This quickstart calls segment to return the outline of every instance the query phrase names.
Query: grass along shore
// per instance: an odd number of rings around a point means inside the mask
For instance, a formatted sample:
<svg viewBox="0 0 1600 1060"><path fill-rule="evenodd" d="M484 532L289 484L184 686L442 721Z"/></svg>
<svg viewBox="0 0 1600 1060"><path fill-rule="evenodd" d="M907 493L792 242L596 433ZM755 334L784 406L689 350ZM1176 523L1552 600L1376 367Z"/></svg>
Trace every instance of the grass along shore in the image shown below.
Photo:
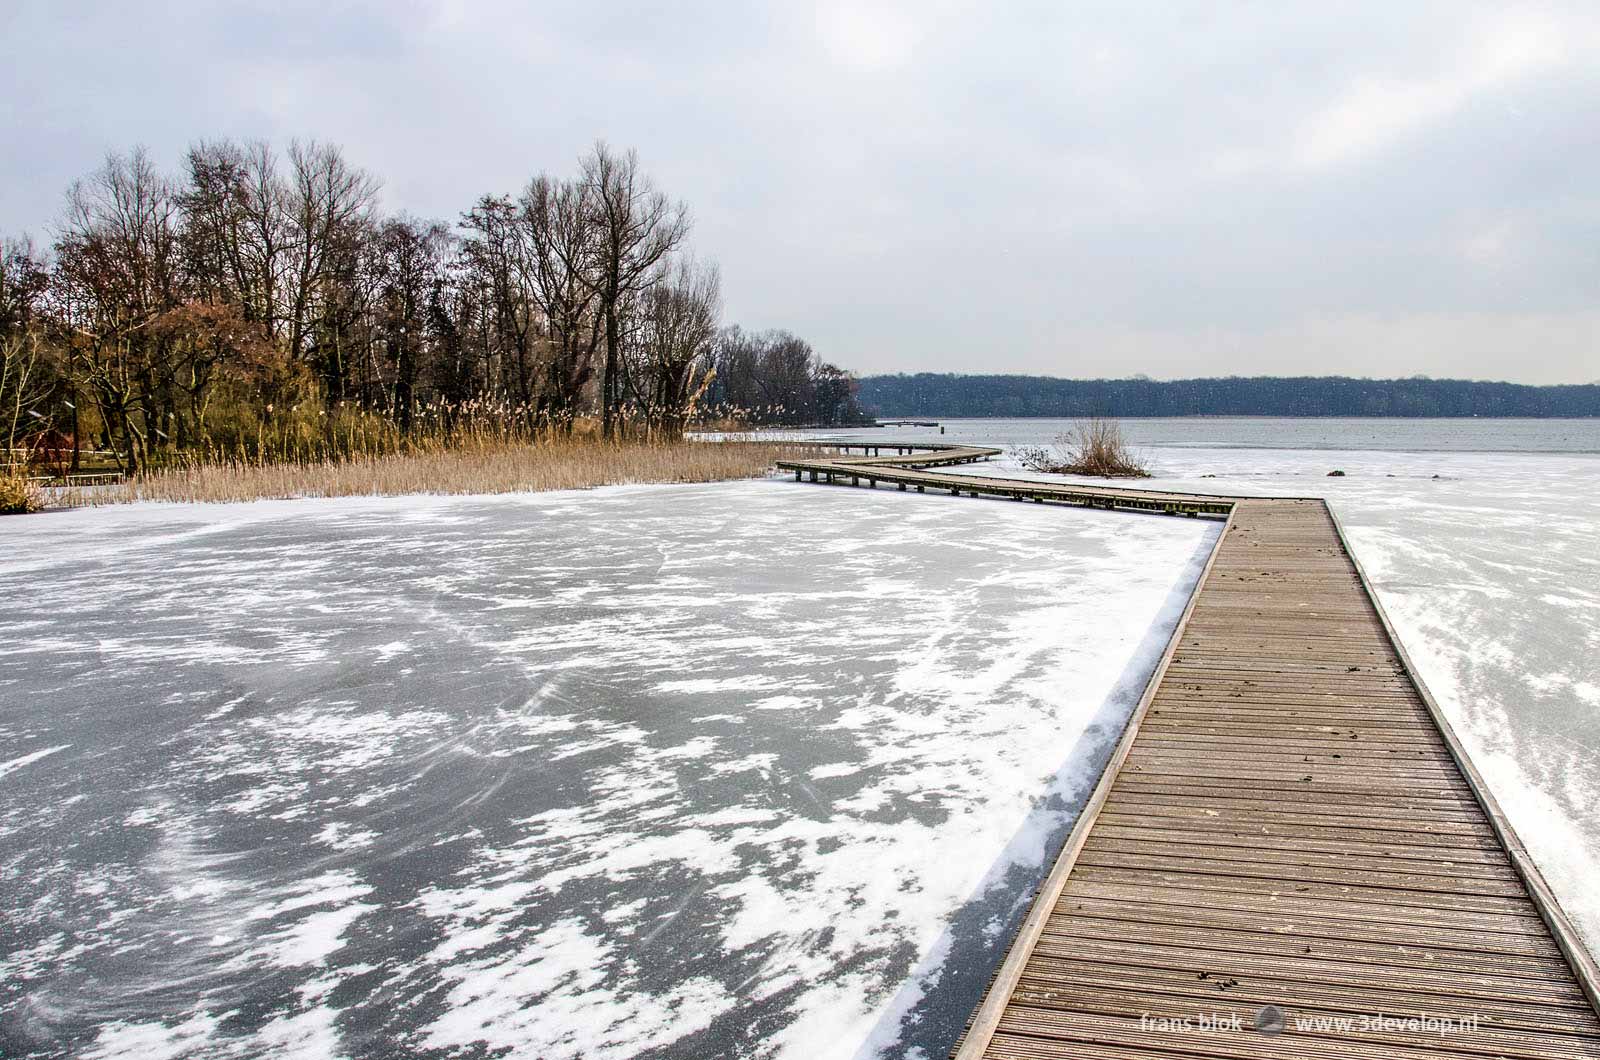
<svg viewBox="0 0 1600 1060"><path fill-rule="evenodd" d="M485 494L573 489L622 484L712 482L760 476L778 459L798 450L780 443L683 441L665 442L609 442L580 438L544 438L534 442L488 442L457 447L297 463L252 464L220 463L153 471L114 485L58 488L46 491L46 506L88 506L146 501L189 502L232 502L273 499L421 494Z"/></svg>

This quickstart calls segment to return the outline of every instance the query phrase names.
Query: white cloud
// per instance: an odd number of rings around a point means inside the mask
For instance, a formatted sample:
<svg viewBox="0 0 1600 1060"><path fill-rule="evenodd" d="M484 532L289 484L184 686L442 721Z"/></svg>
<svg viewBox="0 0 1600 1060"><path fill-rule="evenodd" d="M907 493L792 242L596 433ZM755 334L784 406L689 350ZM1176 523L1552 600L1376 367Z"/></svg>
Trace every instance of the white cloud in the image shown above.
<svg viewBox="0 0 1600 1060"><path fill-rule="evenodd" d="M901 11L890 5L854 2L824 4L817 10L817 31L826 51L835 61L865 72L886 72L902 66L912 59L918 31L914 11Z"/></svg>
<svg viewBox="0 0 1600 1060"><path fill-rule="evenodd" d="M1359 76L1334 103L1314 116L1298 135L1291 157L1298 166L1311 169L1333 166L1366 156L1429 124L1451 116L1476 97L1561 65L1572 55L1567 27L1544 15L1517 14L1504 16L1472 31L1452 62L1429 76Z"/></svg>
<svg viewBox="0 0 1600 1060"><path fill-rule="evenodd" d="M1505 217L1472 226L1460 240L1459 247L1462 257L1471 264L1487 268L1503 266L1513 261L1521 248L1522 236L1521 227L1514 218Z"/></svg>

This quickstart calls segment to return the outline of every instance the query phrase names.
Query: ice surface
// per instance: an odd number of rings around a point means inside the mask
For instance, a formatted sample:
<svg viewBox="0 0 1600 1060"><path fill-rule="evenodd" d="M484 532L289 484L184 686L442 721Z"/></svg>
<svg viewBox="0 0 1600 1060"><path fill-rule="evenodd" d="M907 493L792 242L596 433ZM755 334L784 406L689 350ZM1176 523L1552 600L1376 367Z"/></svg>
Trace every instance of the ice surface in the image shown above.
<svg viewBox="0 0 1600 1060"><path fill-rule="evenodd" d="M137 506L36 516L0 525L0 868L8 910L0 931L0 1054L189 1057L194 1056L802 1056L940 1055L951 1043L1166 640L1217 530L1205 522L764 481L509 497L363 499L218 506Z"/></svg>

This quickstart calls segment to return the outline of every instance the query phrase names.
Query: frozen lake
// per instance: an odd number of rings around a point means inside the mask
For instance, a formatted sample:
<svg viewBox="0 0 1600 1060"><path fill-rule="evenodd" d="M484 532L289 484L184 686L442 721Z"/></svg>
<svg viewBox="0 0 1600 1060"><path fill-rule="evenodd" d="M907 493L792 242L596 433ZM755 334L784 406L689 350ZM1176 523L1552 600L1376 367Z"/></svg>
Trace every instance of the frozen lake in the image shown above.
<svg viewBox="0 0 1600 1060"><path fill-rule="evenodd" d="M954 1038L1164 644L1217 532L1215 523L765 482L485 498L413 498L117 508L52 514L0 524L0 861L0 1055L157 1057L336 1056L841 1057L941 1055Z"/></svg>

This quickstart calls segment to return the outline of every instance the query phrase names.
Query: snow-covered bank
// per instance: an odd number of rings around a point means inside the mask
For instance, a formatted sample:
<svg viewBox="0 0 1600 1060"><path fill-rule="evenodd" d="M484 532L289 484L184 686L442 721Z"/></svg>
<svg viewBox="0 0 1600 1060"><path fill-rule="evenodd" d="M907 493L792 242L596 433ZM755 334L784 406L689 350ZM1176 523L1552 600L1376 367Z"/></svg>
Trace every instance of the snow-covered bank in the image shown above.
<svg viewBox="0 0 1600 1060"><path fill-rule="evenodd" d="M0 574L0 739L6 746L0 849L10 914L0 928L0 1052L153 1056L473 1055L509 1046L515 1056L854 1056L947 1048L1164 644L1217 531L1213 523L767 482L483 498L406 498L127 508L47 515L5 525Z"/></svg>
<svg viewBox="0 0 1600 1060"><path fill-rule="evenodd" d="M1155 488L1232 494L1324 496L1329 500L1423 677L1592 951L1600 948L1600 752L1600 457L1593 454L1336 451L1148 447L1144 452L1157 477L1139 484ZM1008 456L975 468L974 473L1033 477Z"/></svg>

